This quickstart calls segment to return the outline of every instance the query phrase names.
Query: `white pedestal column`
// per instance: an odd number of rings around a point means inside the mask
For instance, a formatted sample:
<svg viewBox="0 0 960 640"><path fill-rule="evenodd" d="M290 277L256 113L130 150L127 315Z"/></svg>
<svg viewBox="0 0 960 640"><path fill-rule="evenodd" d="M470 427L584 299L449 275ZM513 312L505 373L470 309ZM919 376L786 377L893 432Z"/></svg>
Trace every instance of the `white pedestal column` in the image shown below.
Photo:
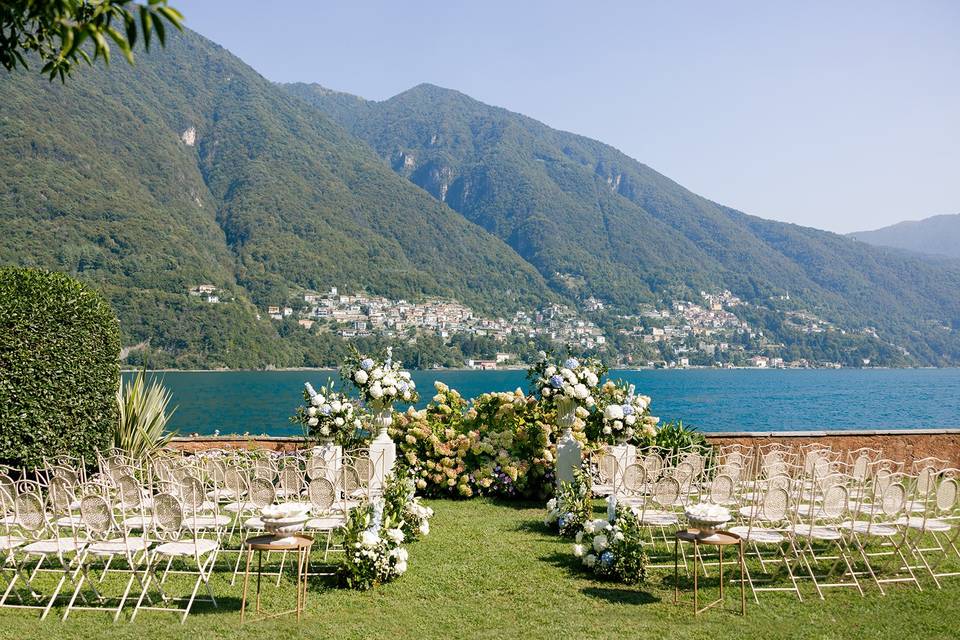
<svg viewBox="0 0 960 640"><path fill-rule="evenodd" d="M628 465L636 463L636 446L627 444L618 444L612 446L610 451L612 455L617 462L617 478L615 478L616 484L620 483L625 469Z"/></svg>
<svg viewBox="0 0 960 640"><path fill-rule="evenodd" d="M555 471L555 482L558 490L562 483L572 483L574 479L574 472L581 467L582 457L582 446L573 436L572 431L576 418L576 404L571 401L558 402L558 426L563 429L563 434L558 441Z"/></svg>
<svg viewBox="0 0 960 640"><path fill-rule="evenodd" d="M388 428L392 422L392 408L380 409L375 417L375 424L378 428L378 433L370 446L370 458L373 469L370 485L371 493L378 493L382 492L386 476L392 471L396 460L396 446L388 434Z"/></svg>

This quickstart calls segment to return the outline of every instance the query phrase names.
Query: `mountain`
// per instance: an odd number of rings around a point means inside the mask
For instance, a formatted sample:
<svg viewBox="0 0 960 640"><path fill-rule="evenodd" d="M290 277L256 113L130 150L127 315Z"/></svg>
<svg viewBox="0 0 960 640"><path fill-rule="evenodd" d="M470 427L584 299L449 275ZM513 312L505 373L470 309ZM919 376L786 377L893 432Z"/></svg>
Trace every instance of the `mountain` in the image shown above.
<svg viewBox="0 0 960 640"><path fill-rule="evenodd" d="M906 221L874 230L850 233L850 237L872 245L897 248L919 253L960 258L960 213L934 216L917 221Z"/></svg>
<svg viewBox="0 0 960 640"><path fill-rule="evenodd" d="M551 128L531 118L479 102L459 92L424 84L381 102L368 101L311 84L284 85L289 93L312 103L370 145L392 169L504 241L535 267L558 294L581 299L594 295L628 312L640 303L693 296L702 289L728 289L755 305L748 315L783 342L798 339L784 327L782 310L771 300L787 300L851 332L880 336L881 342L905 347L919 363L938 364L960 361L960 262L932 262L898 251L871 247L837 234L753 217L702 197L604 143Z"/></svg>
<svg viewBox="0 0 960 640"><path fill-rule="evenodd" d="M195 33L171 34L166 47L138 56L136 68L121 64L82 71L63 86L28 72L0 73L0 262L63 270L103 289L119 313L126 345L148 341L156 365L253 367L304 365L304 335L280 337L275 324L258 318L256 307L286 303L307 289L322 290L332 286L395 297L447 296L490 313L557 299L542 277L506 244L386 168L368 146L354 138L313 107L279 89L227 51ZM189 287L210 283L219 289L220 304L209 304L186 294Z"/></svg>

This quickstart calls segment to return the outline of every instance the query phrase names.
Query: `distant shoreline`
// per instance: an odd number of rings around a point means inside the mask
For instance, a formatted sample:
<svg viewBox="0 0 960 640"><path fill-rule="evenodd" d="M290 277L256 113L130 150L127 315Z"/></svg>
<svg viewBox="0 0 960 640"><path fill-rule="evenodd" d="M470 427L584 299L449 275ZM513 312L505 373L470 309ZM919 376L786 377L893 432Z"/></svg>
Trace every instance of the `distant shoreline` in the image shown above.
<svg viewBox="0 0 960 640"><path fill-rule="evenodd" d="M707 370L716 371L739 370L777 371L868 370L914 370L955 369L959 367L886 367L882 366L860 367L757 367L743 366L723 367L701 366L689 366L685 367L619 367L611 368L610 371L698 371ZM166 368L146 369L147 372L154 373L180 372L191 373L274 372L338 372L336 368L291 367L289 368L254 369L239 368L193 369ZM526 366L511 366L494 369L482 369L466 367L450 367L425 369L407 368L411 371L422 372L460 372L491 373L511 371L526 371ZM121 367L121 373L137 373L141 368Z"/></svg>

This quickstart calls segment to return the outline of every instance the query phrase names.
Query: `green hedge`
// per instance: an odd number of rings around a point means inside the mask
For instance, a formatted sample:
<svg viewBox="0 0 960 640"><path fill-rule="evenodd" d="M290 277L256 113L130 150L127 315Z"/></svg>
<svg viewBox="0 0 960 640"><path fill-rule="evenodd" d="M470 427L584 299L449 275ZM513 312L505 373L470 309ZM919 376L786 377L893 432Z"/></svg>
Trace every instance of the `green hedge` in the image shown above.
<svg viewBox="0 0 960 640"><path fill-rule="evenodd" d="M120 380L119 363L120 341L119 324L112 310L99 294L85 285L61 273L17 268L0 268L0 461L32 468L40 464L44 456L68 454L92 460L95 448L108 446L117 420L116 392Z"/></svg>

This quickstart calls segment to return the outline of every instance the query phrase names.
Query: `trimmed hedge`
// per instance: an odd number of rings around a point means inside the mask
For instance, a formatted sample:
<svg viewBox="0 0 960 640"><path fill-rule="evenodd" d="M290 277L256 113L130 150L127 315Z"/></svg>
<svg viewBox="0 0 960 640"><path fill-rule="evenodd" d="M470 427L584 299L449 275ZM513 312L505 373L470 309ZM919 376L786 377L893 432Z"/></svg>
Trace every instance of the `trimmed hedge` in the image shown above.
<svg viewBox="0 0 960 640"><path fill-rule="evenodd" d="M44 456L66 454L83 457L92 463L95 448L109 446L117 420L116 392L120 381L119 361L120 345L119 324L111 308L96 291L61 273L19 268L0 268L0 459L8 464L33 468L41 464Z"/></svg>

